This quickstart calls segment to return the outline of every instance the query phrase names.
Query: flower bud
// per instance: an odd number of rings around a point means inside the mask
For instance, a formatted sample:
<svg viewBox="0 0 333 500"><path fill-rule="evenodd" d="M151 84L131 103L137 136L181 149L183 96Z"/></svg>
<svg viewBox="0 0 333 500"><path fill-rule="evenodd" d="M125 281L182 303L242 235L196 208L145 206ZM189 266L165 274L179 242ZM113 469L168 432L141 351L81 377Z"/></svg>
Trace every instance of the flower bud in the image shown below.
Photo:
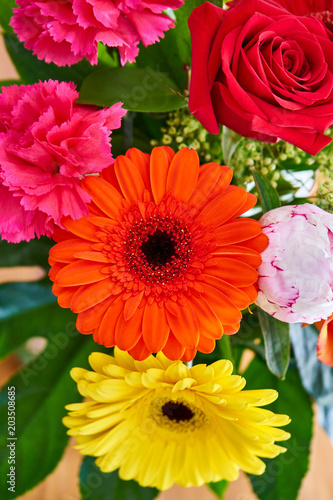
<svg viewBox="0 0 333 500"><path fill-rule="evenodd" d="M280 320L288 323L305 322L310 324L329 317L333 311L333 215L311 204L279 207L264 214L260 221L263 226L263 232L269 237L269 244L262 254L262 263L258 270L259 274L257 305L270 314Z"/></svg>

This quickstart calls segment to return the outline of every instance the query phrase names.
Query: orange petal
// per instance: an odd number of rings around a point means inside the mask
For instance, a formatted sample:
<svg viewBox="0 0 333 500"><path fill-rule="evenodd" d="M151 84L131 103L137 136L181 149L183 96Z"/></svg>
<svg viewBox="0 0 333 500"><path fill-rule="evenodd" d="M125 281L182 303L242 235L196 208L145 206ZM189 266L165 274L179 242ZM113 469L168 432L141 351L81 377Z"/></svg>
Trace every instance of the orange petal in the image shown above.
<svg viewBox="0 0 333 500"><path fill-rule="evenodd" d="M233 259L239 260L246 263L252 267L257 268L261 265L262 261L260 254L256 251L250 248L244 246L234 245L219 247L212 253L212 257L224 256L228 257L229 255Z"/></svg>
<svg viewBox="0 0 333 500"><path fill-rule="evenodd" d="M190 296L189 300L193 308L196 315L199 326L200 334L200 339L202 335L204 335L212 339L219 339L223 334L223 327L220 321L210 306L207 302L203 297L198 298L194 296ZM198 346L197 347L198 350L202 350Z"/></svg>
<svg viewBox="0 0 333 500"><path fill-rule="evenodd" d="M264 234L262 233L256 237L243 243L243 245L247 247L257 251L260 253L264 251L267 248L269 241L268 237Z"/></svg>
<svg viewBox="0 0 333 500"><path fill-rule="evenodd" d="M49 255L50 259L58 262L67 263L73 262L75 259L74 255L76 251L91 251L91 242L76 238L75 239L71 238L73 239L68 239L60 242L53 246L50 250Z"/></svg>
<svg viewBox="0 0 333 500"><path fill-rule="evenodd" d="M150 167L150 179L152 191L155 201L158 205L164 197L166 193L166 182L169 168L170 164L170 158L165 148L161 147L154 147L151 154Z"/></svg>
<svg viewBox="0 0 333 500"><path fill-rule="evenodd" d="M215 340L211 338L208 338L203 335L201 335L197 346L197 350L200 352L205 353L210 353L214 350L215 346Z"/></svg>
<svg viewBox="0 0 333 500"><path fill-rule="evenodd" d="M116 327L115 332L116 345L122 350L127 351L131 349L135 346L139 339L142 334L142 322L144 307L138 309L134 315L127 321L125 319L123 313L121 313L118 319Z"/></svg>
<svg viewBox="0 0 333 500"><path fill-rule="evenodd" d="M234 216L235 218L241 215L246 213L249 210L255 206L257 202L257 198L251 193L247 193L247 198L244 204L240 209Z"/></svg>
<svg viewBox="0 0 333 500"><path fill-rule="evenodd" d="M170 329L166 317L164 307L159 307L155 300L151 305L146 305L143 317L142 332L143 330L143 339L148 349L152 352L157 352L161 351L164 347L167 341Z"/></svg>
<svg viewBox="0 0 333 500"><path fill-rule="evenodd" d="M142 201L145 189L144 182L136 165L128 158L121 155L117 157L114 165L117 178L122 190L124 197L130 202Z"/></svg>
<svg viewBox="0 0 333 500"><path fill-rule="evenodd" d="M199 171L198 179L196 188L189 200L189 204L193 206L199 207L204 204L208 202L209 196L221 177L221 173L224 174L224 173L228 174L229 169L231 172L231 174L228 185L229 184L232 176L232 172L228 167L224 167L214 162L206 164L200 166Z"/></svg>
<svg viewBox="0 0 333 500"><path fill-rule="evenodd" d="M152 353L147 348L144 341L142 335L139 340L135 346L127 352L136 360L141 361L145 360Z"/></svg>
<svg viewBox="0 0 333 500"><path fill-rule="evenodd" d="M125 321L128 321L136 312L139 306L141 301L144 294L144 290L141 291L141 292L137 294L132 296L126 300L124 310L124 317Z"/></svg>
<svg viewBox="0 0 333 500"><path fill-rule="evenodd" d="M241 320L242 316L239 310L231 301L225 294L215 288L204 282L202 284L205 291L205 299L213 310L221 322L224 328L224 324L232 324L237 323Z"/></svg>
<svg viewBox="0 0 333 500"><path fill-rule="evenodd" d="M250 304L254 303L257 298L258 292L256 284L254 284L247 287L242 287L241 290L243 292L249 297L249 304Z"/></svg>
<svg viewBox="0 0 333 500"><path fill-rule="evenodd" d="M57 295L55 292L53 286L53 292L58 298L58 303L60 307L65 308L70 308L70 306L73 296L80 287L61 288L61 290Z"/></svg>
<svg viewBox="0 0 333 500"><path fill-rule="evenodd" d="M199 172L199 158L198 153L193 149L183 148L177 152L172 161L169 168L166 185L166 193L172 192L177 199L185 201L188 201L195 189L197 184Z"/></svg>
<svg viewBox="0 0 333 500"><path fill-rule="evenodd" d="M215 239L218 246L229 245L239 243L253 238L262 233L262 226L259 221L247 218L233 220L222 226L218 228L214 231Z"/></svg>
<svg viewBox="0 0 333 500"><path fill-rule="evenodd" d="M237 332L239 332L238 331L240 327L240 323L236 323L232 325L224 325L224 334L229 335L233 334Z"/></svg>
<svg viewBox="0 0 333 500"><path fill-rule="evenodd" d="M115 220L119 215L122 205L122 201L123 199L120 193L109 183L105 180L99 177L93 176L86 176L82 182L83 187L87 193L91 196L94 202L104 213L110 217Z"/></svg>
<svg viewBox="0 0 333 500"><path fill-rule="evenodd" d="M232 186L226 192L221 194L208 203L203 209L197 218L198 221L213 223L215 227L217 227L225 223L229 220L236 217L236 214L244 204L248 195L243 189Z"/></svg>
<svg viewBox="0 0 333 500"><path fill-rule="evenodd" d="M148 189L150 185L149 173L150 157L148 153L141 152L138 148L131 148L126 152L125 156L131 160L137 167L145 185L146 189Z"/></svg>
<svg viewBox="0 0 333 500"><path fill-rule="evenodd" d="M94 333L94 340L99 343L107 347L112 347L116 344L115 337L115 331L118 320L120 316L123 313L124 303L122 296L120 295L112 302L104 313Z"/></svg>
<svg viewBox="0 0 333 500"><path fill-rule="evenodd" d="M171 330L174 334L177 339L184 347L192 349L195 348L199 340L199 328L197 319L195 314L192 308L189 303L185 306L180 306L180 315L176 316L172 314L166 309L167 320Z"/></svg>
<svg viewBox="0 0 333 500"><path fill-rule="evenodd" d="M323 363L329 366L333 367L333 325L332 318L333 320L333 315L326 320L322 327L318 338L317 349L317 355L319 360Z"/></svg>
<svg viewBox="0 0 333 500"><path fill-rule="evenodd" d="M198 349L185 349L183 356L181 357L181 361L186 362L192 361L191 360L195 357L197 350Z"/></svg>
<svg viewBox="0 0 333 500"><path fill-rule="evenodd" d="M98 304L106 299L112 295L112 290L114 286L114 282L111 281L109 277L103 280L93 283L89 285L81 285L72 298L70 305L71 310L76 313L82 312Z"/></svg>
<svg viewBox="0 0 333 500"><path fill-rule="evenodd" d="M76 325L78 330L82 333L91 333L95 328L100 326L105 314L108 309L115 301L115 297L110 297L110 298L89 309L78 314Z"/></svg>
<svg viewBox="0 0 333 500"><path fill-rule="evenodd" d="M169 335L167 342L162 351L165 355L165 356L171 360L176 360L181 359L185 351L185 347L181 344L178 341L171 331Z"/></svg>
<svg viewBox="0 0 333 500"><path fill-rule="evenodd" d="M49 264L53 266L51 268L49 271L48 275L51 281L55 281L56 278L59 272L66 267L64 263L57 262L53 263L53 259L49 259Z"/></svg>
<svg viewBox="0 0 333 500"><path fill-rule="evenodd" d="M55 281L58 285L63 286L70 286L81 285L91 283L105 279L105 274L100 273L103 268L103 264L97 262L81 261L77 261L68 265L57 274Z"/></svg>
<svg viewBox="0 0 333 500"><path fill-rule="evenodd" d="M204 271L206 275L212 275L218 277L227 282L238 287L243 287L251 285L257 281L258 273L254 268L247 264L243 262L239 261L235 259L224 257L215 257L216 265L212 265L211 267L206 267Z"/></svg>
<svg viewBox="0 0 333 500"><path fill-rule="evenodd" d="M223 293L240 309L245 309L249 304L249 297L243 289L240 289L220 279L215 276L204 275L205 281L207 283L219 290Z"/></svg>
<svg viewBox="0 0 333 500"><path fill-rule="evenodd" d="M87 217L83 217L77 220L74 220L69 217L65 217L62 221L62 223L70 232L79 237L90 241L99 242L99 238L96 235L96 227L89 221Z"/></svg>

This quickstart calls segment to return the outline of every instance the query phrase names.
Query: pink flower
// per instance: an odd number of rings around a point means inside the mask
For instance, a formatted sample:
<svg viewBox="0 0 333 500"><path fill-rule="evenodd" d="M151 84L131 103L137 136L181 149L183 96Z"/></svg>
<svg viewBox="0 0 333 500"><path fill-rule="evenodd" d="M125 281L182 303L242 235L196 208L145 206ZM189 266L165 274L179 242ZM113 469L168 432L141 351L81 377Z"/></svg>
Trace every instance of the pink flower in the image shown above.
<svg viewBox="0 0 333 500"><path fill-rule="evenodd" d="M270 211L263 216L260 221L263 226L263 232L269 237L269 244L262 254L262 263L258 270L259 276L257 305L270 314L280 320L288 323L303 322L310 324L329 317L333 312L333 215L313 205L305 204L298 206L285 206Z"/></svg>
<svg viewBox="0 0 333 500"><path fill-rule="evenodd" d="M139 51L138 45L140 41L146 46L154 43L164 36L164 32L175 25L173 20L161 12L167 8L176 9L182 5L185 0L54 0L15 0L19 7L13 10L14 16L10 23L21 42L25 42L25 47L33 52L40 59L45 59L46 63L54 62L59 66L75 64L85 57L92 64L97 64L97 43L100 42L111 47L118 47L122 65L128 61L133 63Z"/></svg>
<svg viewBox="0 0 333 500"><path fill-rule="evenodd" d="M89 213L86 206L90 198L81 186L81 179L86 174L96 173L113 163L109 136L112 129L119 128L126 110L121 108L121 103L117 103L110 108L99 110L94 106L79 105L74 102L79 97L74 84L49 80L32 85L4 87L0 96L0 229L2 239L12 242L28 241L36 235L52 235L55 224L61 226L61 217L68 216L77 219Z"/></svg>

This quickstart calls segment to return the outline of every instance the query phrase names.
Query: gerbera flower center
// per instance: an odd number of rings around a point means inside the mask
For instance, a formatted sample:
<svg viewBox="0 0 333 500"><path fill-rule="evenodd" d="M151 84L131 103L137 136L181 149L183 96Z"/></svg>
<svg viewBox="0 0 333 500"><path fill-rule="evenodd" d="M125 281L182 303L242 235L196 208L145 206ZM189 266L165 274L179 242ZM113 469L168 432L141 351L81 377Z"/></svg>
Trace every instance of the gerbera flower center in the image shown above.
<svg viewBox="0 0 333 500"><path fill-rule="evenodd" d="M162 410L163 415L167 416L170 420L178 422L183 421L187 421L191 420L194 416L194 412L188 407L182 403L173 401L169 401L163 405Z"/></svg>
<svg viewBox="0 0 333 500"><path fill-rule="evenodd" d="M176 253L176 246L171 234L169 232L158 229L152 234L149 234L146 241L143 241L140 248L144 255L148 263L156 267L162 267L166 264L171 262L172 258Z"/></svg>

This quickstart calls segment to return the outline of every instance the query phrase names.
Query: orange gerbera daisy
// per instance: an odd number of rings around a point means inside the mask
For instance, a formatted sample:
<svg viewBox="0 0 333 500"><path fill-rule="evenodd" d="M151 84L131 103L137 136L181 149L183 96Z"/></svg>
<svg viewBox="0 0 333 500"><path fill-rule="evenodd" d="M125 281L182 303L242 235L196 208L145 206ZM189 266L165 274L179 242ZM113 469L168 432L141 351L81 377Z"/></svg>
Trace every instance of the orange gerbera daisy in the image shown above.
<svg viewBox="0 0 333 500"><path fill-rule="evenodd" d="M190 360L195 356L196 350L207 353L214 349L216 338L237 332L242 315L240 311L256 300L257 267L261 264L260 252L266 248L268 241L259 222L248 218L236 219L256 204L256 198L239 187L231 186L232 169L211 162L200 167L198 154L192 149L184 148L176 154L170 147L155 147L150 156L132 148L99 176L86 176L82 185L92 199L89 208L89 215L78 220L66 218L62 221L68 232L58 232L57 243L50 251L50 277L54 282L53 290L61 306L78 313L77 327L80 332L93 335L95 341L108 347L117 346L139 360L147 358L151 353L161 351L170 359Z"/></svg>

